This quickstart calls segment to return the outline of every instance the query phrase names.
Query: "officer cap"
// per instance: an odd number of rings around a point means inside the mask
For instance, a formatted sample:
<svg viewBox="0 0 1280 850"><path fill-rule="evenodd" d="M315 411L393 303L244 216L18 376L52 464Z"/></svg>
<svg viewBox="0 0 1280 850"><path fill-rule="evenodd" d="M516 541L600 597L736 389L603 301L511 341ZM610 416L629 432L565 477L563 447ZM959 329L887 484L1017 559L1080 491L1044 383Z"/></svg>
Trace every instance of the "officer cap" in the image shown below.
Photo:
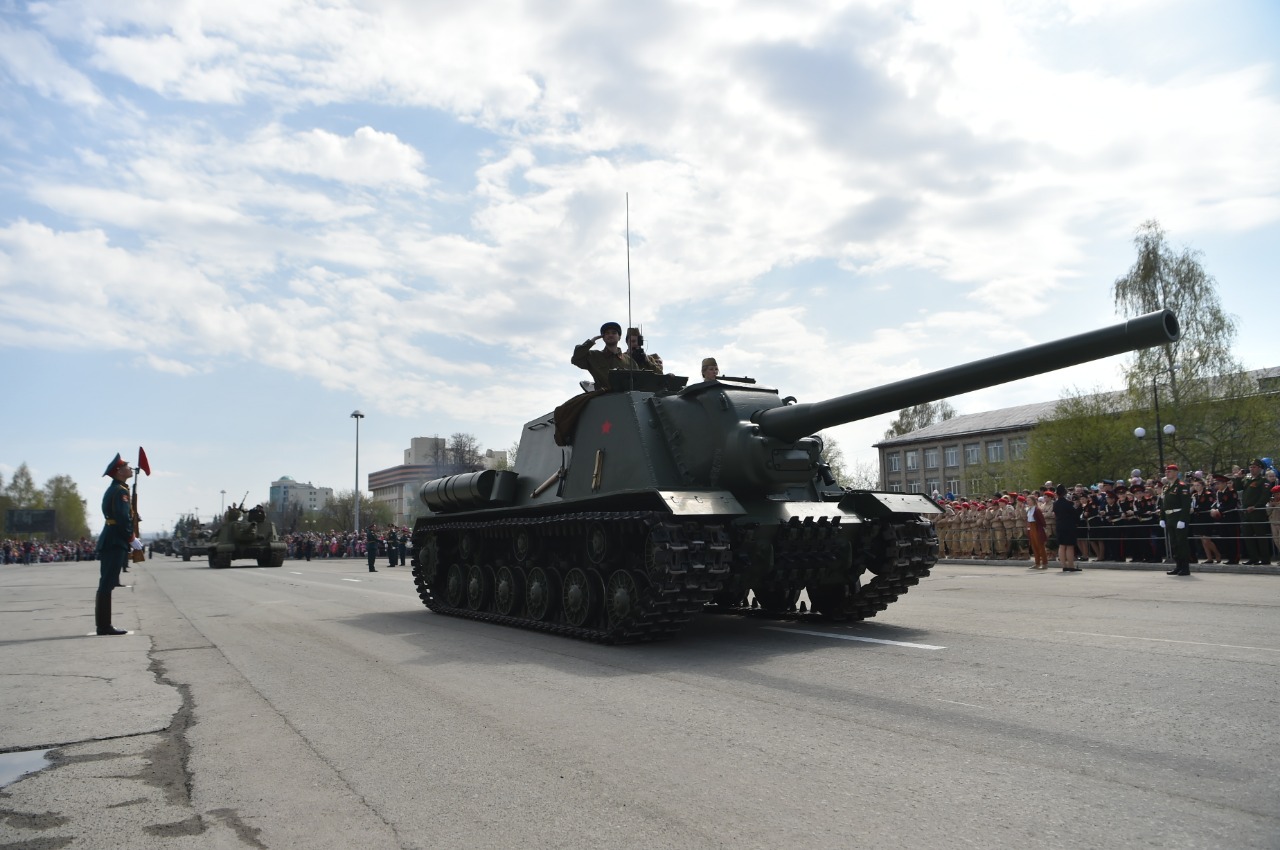
<svg viewBox="0 0 1280 850"><path fill-rule="evenodd" d="M1173 463L1169 463L1171 464L1166 465L1165 470L1168 471L1179 471L1178 465Z"/></svg>
<svg viewBox="0 0 1280 850"><path fill-rule="evenodd" d="M601 335L605 334L608 330L612 330L621 335L622 331L621 326L616 322L609 321L601 325L600 330Z"/></svg>
<svg viewBox="0 0 1280 850"><path fill-rule="evenodd" d="M1248 465L1251 467L1264 467L1262 462L1260 458L1255 458L1250 460Z"/></svg>
<svg viewBox="0 0 1280 850"><path fill-rule="evenodd" d="M111 476L119 467L127 465L126 461L124 461L119 453L117 453L112 461L108 465L102 476Z"/></svg>
<svg viewBox="0 0 1280 850"><path fill-rule="evenodd" d="M1141 484L1135 484L1130 488L1130 492L1137 493L1141 492L1145 492L1145 487Z"/></svg>
<svg viewBox="0 0 1280 850"><path fill-rule="evenodd" d="M1215 482L1224 483L1230 480L1227 475L1219 473L1212 474L1212 478Z"/></svg>
<svg viewBox="0 0 1280 850"><path fill-rule="evenodd" d="M1105 479L1105 478L1101 480L1102 485L1107 485L1114 486L1115 481L1111 479Z"/></svg>
<svg viewBox="0 0 1280 850"><path fill-rule="evenodd" d="M1116 486L1113 491L1114 493L1119 494L1128 492L1128 488L1122 484Z"/></svg>

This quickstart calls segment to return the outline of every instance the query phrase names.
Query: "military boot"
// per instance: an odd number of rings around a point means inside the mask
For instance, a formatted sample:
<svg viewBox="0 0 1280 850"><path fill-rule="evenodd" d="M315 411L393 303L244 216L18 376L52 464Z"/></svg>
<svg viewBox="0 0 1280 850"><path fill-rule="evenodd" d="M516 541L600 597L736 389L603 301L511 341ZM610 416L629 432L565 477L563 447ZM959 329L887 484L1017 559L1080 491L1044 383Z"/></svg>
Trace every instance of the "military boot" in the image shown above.
<svg viewBox="0 0 1280 850"><path fill-rule="evenodd" d="M115 629L111 624L111 594L101 592L96 595L95 616L97 635L121 635L128 633L124 630Z"/></svg>

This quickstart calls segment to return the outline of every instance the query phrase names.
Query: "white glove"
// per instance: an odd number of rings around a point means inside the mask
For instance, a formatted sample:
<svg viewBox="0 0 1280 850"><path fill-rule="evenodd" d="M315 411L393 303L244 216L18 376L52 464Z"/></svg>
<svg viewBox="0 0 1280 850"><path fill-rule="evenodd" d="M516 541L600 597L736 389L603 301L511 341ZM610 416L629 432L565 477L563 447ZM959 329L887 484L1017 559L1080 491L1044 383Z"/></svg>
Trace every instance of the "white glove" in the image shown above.
<svg viewBox="0 0 1280 850"><path fill-rule="evenodd" d="M1166 528L1166 521L1162 519L1162 520L1159 521L1159 526L1162 528Z"/></svg>
<svg viewBox="0 0 1280 850"><path fill-rule="evenodd" d="M1176 525L1177 529L1184 529L1185 527L1185 522L1183 521L1178 521Z"/></svg>
<svg viewBox="0 0 1280 850"><path fill-rule="evenodd" d="M135 539L131 541L131 548L135 551L141 550L145 547L139 539L135 538Z"/></svg>

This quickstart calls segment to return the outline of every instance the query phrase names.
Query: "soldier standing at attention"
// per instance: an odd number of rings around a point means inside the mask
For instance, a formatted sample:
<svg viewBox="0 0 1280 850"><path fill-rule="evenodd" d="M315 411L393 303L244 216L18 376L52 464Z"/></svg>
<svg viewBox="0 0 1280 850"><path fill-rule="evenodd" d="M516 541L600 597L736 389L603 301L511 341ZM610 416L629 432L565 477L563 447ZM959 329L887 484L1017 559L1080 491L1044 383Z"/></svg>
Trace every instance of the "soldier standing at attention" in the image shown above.
<svg viewBox="0 0 1280 850"><path fill-rule="evenodd" d="M111 623L111 595L115 587L119 586L120 573L128 558L131 549L142 549L142 544L133 537L133 522L128 481L134 475L132 470L118 453L102 474L113 479L103 496L101 508L106 523L98 539L97 546L100 563L100 578L95 601L95 622L97 635L124 635L127 631L114 628Z"/></svg>
<svg viewBox="0 0 1280 850"><path fill-rule="evenodd" d="M619 348L618 344L621 337L621 326L615 322L605 322L600 329L600 334L575 347L571 360L572 364L591 373L596 390L605 390L609 388L609 372L614 369L634 370L636 365L630 356ZM594 343L601 340L605 341L603 350L597 351L593 349Z"/></svg>
<svg viewBox="0 0 1280 850"><path fill-rule="evenodd" d="M369 572L376 572L375 563L378 550L378 539L376 531L376 525L371 525L366 531L366 553Z"/></svg>
<svg viewBox="0 0 1280 850"><path fill-rule="evenodd" d="M397 565L398 541L398 537L394 526L391 526L385 538L388 558L388 566L393 568Z"/></svg>
<svg viewBox="0 0 1280 850"><path fill-rule="evenodd" d="M1164 528L1168 538L1171 555L1174 561L1174 569L1167 571L1168 575L1186 576L1190 575L1189 565L1190 553L1188 525L1191 519L1192 505L1190 487L1182 480L1177 464L1170 464L1165 467L1169 483L1163 492L1160 507L1160 527Z"/></svg>
<svg viewBox="0 0 1280 850"><path fill-rule="evenodd" d="M1249 565L1270 565L1270 541L1266 506L1270 496L1268 484L1262 472L1262 461L1256 458L1249 461L1249 474L1244 480L1240 496L1240 505L1242 509L1242 532L1245 563Z"/></svg>

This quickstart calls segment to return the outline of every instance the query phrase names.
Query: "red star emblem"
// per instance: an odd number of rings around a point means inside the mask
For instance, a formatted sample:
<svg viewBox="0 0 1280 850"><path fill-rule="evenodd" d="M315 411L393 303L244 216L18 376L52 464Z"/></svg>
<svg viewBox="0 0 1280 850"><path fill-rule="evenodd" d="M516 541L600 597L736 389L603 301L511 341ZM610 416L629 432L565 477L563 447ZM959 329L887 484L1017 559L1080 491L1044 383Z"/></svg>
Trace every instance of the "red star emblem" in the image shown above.
<svg viewBox="0 0 1280 850"><path fill-rule="evenodd" d="M601 425L601 430L603 434L609 434L612 428L612 423L607 420Z"/></svg>

